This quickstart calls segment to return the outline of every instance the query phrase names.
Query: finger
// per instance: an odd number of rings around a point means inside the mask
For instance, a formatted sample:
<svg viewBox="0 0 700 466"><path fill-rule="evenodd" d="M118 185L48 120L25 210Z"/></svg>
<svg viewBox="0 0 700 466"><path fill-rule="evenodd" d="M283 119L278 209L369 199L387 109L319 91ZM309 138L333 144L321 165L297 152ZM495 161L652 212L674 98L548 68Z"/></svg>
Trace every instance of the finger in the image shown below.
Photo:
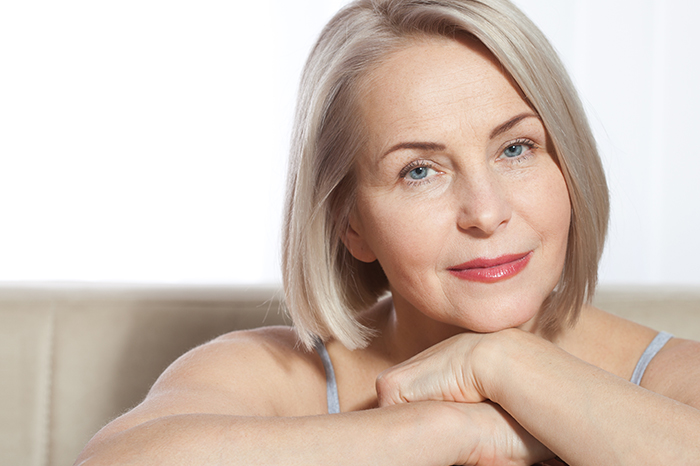
<svg viewBox="0 0 700 466"><path fill-rule="evenodd" d="M424 364L411 364L398 366L385 371L376 379L376 387L380 406L386 406L396 404L419 401L452 401L465 402L482 401L481 397L465 394L459 381L462 377L451 368L435 364L428 363Z"/></svg>
<svg viewBox="0 0 700 466"><path fill-rule="evenodd" d="M402 394L402 389L403 383L398 379L400 378L396 371L392 368L380 373L376 380L376 388L379 407L389 406L408 402L411 401Z"/></svg>
<svg viewBox="0 0 700 466"><path fill-rule="evenodd" d="M393 367L381 373L376 380L376 387L380 406L384 406L419 401L456 401L445 395L445 382L452 377L448 374L444 374L433 369L428 370L412 364Z"/></svg>

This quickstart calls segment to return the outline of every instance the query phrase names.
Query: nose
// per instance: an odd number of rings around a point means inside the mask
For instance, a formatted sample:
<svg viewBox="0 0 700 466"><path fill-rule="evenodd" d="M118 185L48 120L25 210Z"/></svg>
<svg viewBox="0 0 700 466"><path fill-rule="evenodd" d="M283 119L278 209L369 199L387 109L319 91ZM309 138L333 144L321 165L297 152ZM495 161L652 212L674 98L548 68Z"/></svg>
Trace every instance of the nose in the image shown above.
<svg viewBox="0 0 700 466"><path fill-rule="evenodd" d="M512 217L512 207L504 189L499 182L495 173L474 173L470 176L461 178L456 184L455 192L458 208L457 227L462 231L477 237L487 237L493 235L501 226L505 226Z"/></svg>

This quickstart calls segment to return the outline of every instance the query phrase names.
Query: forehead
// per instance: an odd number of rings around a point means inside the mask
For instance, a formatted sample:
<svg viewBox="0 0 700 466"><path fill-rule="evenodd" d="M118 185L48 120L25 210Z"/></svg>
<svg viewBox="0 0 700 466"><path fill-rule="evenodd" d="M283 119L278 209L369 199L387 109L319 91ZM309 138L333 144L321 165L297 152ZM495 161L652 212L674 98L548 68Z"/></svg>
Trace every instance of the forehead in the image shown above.
<svg viewBox="0 0 700 466"><path fill-rule="evenodd" d="M512 80L492 54L478 40L469 38L453 39L438 37L422 37L409 40L405 47L392 53L363 79L359 101L359 110L365 126L369 131L370 143L378 144L377 138L385 138L388 130L394 138L421 136L422 130L454 129L454 125L468 126L473 129L494 124L500 120L531 109Z"/></svg>

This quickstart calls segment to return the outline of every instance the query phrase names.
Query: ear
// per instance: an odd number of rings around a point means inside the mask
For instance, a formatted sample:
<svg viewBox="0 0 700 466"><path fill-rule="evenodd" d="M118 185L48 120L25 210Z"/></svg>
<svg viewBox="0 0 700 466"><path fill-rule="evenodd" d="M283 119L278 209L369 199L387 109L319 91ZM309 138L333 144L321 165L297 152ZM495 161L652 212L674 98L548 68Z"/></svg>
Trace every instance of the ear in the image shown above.
<svg viewBox="0 0 700 466"><path fill-rule="evenodd" d="M377 259L361 233L355 227L356 224L354 216L352 214L346 230L341 238L344 244L353 257L360 261L368 263L374 262Z"/></svg>

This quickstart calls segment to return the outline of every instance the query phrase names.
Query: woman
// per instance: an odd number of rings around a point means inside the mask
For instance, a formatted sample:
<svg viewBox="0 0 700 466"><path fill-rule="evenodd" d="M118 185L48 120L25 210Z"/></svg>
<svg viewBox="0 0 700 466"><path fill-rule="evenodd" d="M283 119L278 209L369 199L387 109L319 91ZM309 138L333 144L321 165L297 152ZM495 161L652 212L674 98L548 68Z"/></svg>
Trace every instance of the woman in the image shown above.
<svg viewBox="0 0 700 466"><path fill-rule="evenodd" d="M550 46L534 25L506 0L359 0L338 13L323 32L308 61L302 81L290 168L284 244L284 281L287 306L296 328L271 328L226 335L181 357L159 378L144 402L100 431L87 446L76 464L273 464L530 464L542 461L586 465L700 463L700 344L673 338L591 307L608 215L607 188L593 139L574 89Z"/></svg>

